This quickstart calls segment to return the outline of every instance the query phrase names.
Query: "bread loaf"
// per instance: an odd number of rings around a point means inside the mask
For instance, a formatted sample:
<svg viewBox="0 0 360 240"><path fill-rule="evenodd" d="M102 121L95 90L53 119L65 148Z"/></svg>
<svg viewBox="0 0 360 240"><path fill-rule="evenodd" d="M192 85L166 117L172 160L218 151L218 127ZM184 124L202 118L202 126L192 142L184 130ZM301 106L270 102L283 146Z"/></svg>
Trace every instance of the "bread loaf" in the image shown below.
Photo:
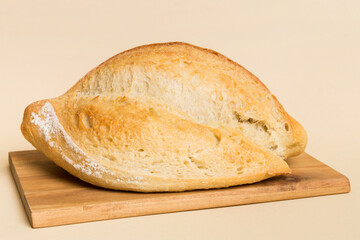
<svg viewBox="0 0 360 240"><path fill-rule="evenodd" d="M243 67L214 51L179 42L141 46L116 55L89 72L66 93L58 97L33 103L26 108L21 128L24 137L50 159L73 175L91 184L112 189L147 192L170 191L217 188L256 182L274 176L291 172L284 159L298 154L304 151L308 139L302 126L288 114L261 81Z"/></svg>

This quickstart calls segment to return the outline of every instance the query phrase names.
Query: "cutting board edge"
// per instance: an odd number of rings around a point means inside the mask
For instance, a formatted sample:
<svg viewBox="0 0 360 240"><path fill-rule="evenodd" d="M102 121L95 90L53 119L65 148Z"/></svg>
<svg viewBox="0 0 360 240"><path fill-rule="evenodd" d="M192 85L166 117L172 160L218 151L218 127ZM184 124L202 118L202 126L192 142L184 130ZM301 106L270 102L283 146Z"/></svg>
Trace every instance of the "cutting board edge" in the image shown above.
<svg viewBox="0 0 360 240"><path fill-rule="evenodd" d="M168 211L166 210L157 210L149 212L138 213L142 211L131 214L121 215L121 214L110 217L95 217L80 221L76 218L78 220L73 221L69 220L56 222L47 223L47 221L43 221L44 214L52 215L51 211L57 212L58 211L62 211L65 209L72 212L72 217L74 214L74 209L79 208L79 207L56 208L50 209L32 210L32 222L31 224L33 228L40 228L56 226L67 225L81 223L100 221L132 217L153 215L189 211L217 208L239 206L251 204L265 203L269 202L282 201L293 200L297 199L315 197L331 195L344 194L349 193L349 189L345 189L339 185L338 190L330 192L325 192L314 194L315 193L307 194L299 193L299 194L285 199L280 196L277 196L271 199L264 201L261 200L259 201L250 200L245 202L237 203L225 203L217 205L201 206L192 207L190 208L172 209ZM333 191L334 189L332 186L331 188ZM108 203L103 205L109 205ZM116 205L116 202L113 204ZM96 205L99 207L99 204ZM108 207L111 209L111 206Z"/></svg>
<svg viewBox="0 0 360 240"><path fill-rule="evenodd" d="M156 204L152 205L152 201L144 201L144 199L138 202L131 201L128 206L122 205L123 209L134 209L134 205L141 203L147 203L147 206L140 208L137 206L138 211L123 214L121 211L113 211L118 207L118 202L114 202L101 204L91 204L80 207L61 207L49 209L32 210L33 228L38 228L65 225L113 219L159 214L176 212L187 211L234 206L244 205L258 203L263 203L276 201L291 200L303 198L349 193L350 187L348 179L344 176L340 181L335 181L335 184L318 190L318 192L313 191L309 192L305 190L299 191L289 191L286 193L292 193L286 198L283 197L284 193L282 192L273 193L270 198L269 193L264 193L265 200L257 196L258 199L239 199L235 203L233 199L228 201L221 198L216 199L212 198L212 202L209 204L204 203L201 199L197 200L198 205L194 205L194 201L191 197L184 202L183 198L180 206L176 198L171 197L164 201L161 208L155 208ZM110 217L108 216L94 215L90 212L84 215L82 209L87 208L91 209L92 205L97 207L97 212L100 207L106 212L111 209L115 214ZM47 220L48 216L59 215L55 212L59 213L70 212L72 217L76 214L77 217L73 218L66 218L66 213L63 220L57 219L58 223L53 219L50 221ZM79 217L84 219L79 221ZM181 207L174 208L174 206L179 206ZM164 206L168 207L164 210ZM92 218L88 216L92 214ZM213 200L219 200L217 202ZM77 219L72 221L71 219Z"/></svg>
<svg viewBox="0 0 360 240"><path fill-rule="evenodd" d="M8 156L10 169L12 175L16 186L22 202L25 210L26 214L31 226L34 228L34 224L33 219L32 212L27 200L23 189L19 178L13 163L12 156L13 153L17 153L15 152L9 152Z"/></svg>

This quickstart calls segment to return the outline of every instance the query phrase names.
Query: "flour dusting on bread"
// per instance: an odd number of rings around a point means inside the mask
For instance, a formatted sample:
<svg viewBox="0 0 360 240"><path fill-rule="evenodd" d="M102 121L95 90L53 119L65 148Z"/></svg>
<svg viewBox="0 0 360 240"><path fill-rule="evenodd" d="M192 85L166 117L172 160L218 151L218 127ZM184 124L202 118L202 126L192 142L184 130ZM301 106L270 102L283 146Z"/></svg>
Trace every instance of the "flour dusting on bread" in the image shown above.
<svg viewBox="0 0 360 240"><path fill-rule="evenodd" d="M107 169L101 166L100 164L89 158L87 156L72 140L68 135L59 121L54 109L50 102L46 102L38 113L32 112L30 122L37 126L42 133L46 141L50 147L59 149L64 160L73 165L76 169L81 171L88 175L93 175L101 179L102 173L114 174ZM64 154L61 147L57 146L56 142L52 140L52 135L56 135L60 134L64 138L68 148L72 149L75 153L86 157L85 160L80 163L76 163Z"/></svg>

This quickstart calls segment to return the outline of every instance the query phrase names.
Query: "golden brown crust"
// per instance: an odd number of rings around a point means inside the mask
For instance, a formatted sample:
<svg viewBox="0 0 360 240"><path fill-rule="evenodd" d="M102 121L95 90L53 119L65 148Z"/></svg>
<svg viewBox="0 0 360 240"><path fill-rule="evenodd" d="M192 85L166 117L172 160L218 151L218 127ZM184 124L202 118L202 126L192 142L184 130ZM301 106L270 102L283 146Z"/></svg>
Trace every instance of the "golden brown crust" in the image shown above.
<svg viewBox="0 0 360 240"><path fill-rule="evenodd" d="M217 52L184 43L175 42L171 43L146 45L131 49L114 56L89 72L68 91L60 97L31 104L25 111L21 129L26 139L56 163L75 176L95 185L114 189L138 191L178 191L224 187L255 182L290 171L287 165L279 156L283 158L300 153L304 150L306 143L306 133L298 122L288 115L280 104L261 81L241 66Z"/></svg>
<svg viewBox="0 0 360 240"><path fill-rule="evenodd" d="M245 71L253 78L261 84L263 88L264 88L270 93L269 89L268 89L264 83L253 74L238 63L228 58L222 54L211 49L204 48L191 44L184 42L166 42L164 43L157 43L142 45L126 50L111 57L91 70L81 79L71 88L67 91L64 95L68 93L69 92L74 91L83 79L90 75L94 72L99 69L108 62L120 57L124 54L130 52L143 49L144 48L155 48L158 46L160 46L183 45L198 49L202 51L205 51L221 58L225 61L229 62L235 66L242 68ZM281 104L276 100L279 104L281 107Z"/></svg>

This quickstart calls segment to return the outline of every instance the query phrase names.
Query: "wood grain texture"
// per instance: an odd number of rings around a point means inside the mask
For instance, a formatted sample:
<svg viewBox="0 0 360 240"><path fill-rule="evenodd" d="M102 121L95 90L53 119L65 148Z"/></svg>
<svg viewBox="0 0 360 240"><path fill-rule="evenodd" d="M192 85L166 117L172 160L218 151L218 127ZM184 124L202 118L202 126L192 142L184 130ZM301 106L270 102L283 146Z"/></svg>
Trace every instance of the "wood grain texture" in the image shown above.
<svg viewBox="0 0 360 240"><path fill-rule="evenodd" d="M96 187L86 183L72 176L37 151L29 151L9 152L9 159L10 167L31 225L35 228L126 217L162 213L219 207L274 201L332 194L345 193L350 191L350 182L345 176L305 153L287 160L289 165L292 170L292 174L269 179L258 183L222 189L192 191L177 193L139 193L109 190Z"/></svg>

